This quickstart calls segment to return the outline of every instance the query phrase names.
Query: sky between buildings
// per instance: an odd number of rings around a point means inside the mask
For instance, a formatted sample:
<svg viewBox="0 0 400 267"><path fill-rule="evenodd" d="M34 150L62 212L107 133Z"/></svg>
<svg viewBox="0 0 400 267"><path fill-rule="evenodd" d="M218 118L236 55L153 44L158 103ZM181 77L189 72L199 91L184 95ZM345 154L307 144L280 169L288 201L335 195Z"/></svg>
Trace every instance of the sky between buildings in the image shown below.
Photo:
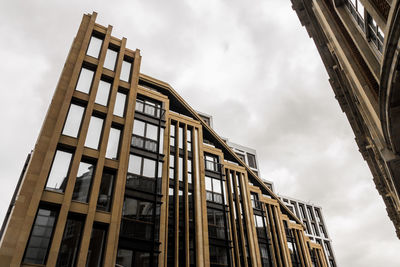
<svg viewBox="0 0 400 267"><path fill-rule="evenodd" d="M215 131L231 141L257 149L262 177L273 181L278 193L312 202L323 207L323 211L338 263L340 267L400 266L400 245L381 199L377 192L367 165L358 151L350 125L335 98L316 48L299 21L288 0L221 1L214 0L168 1L73 1L12 1L0 0L0 34L2 38L0 45L0 101L0 120L2 127L0 134L0 222L2 222L26 156L33 148L70 47L84 13L99 12L97 22L104 25L113 25L113 36L128 38L127 47L132 49L139 48L142 55L141 72L167 82L195 109L213 115Z"/></svg>

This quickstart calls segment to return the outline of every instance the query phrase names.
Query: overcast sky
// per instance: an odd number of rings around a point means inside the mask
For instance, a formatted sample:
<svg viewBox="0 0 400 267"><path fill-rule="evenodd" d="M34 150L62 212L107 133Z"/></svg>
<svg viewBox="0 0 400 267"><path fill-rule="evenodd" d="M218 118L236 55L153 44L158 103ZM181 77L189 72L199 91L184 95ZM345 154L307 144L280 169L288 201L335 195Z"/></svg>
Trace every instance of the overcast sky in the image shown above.
<svg viewBox="0 0 400 267"><path fill-rule="evenodd" d="M113 25L113 36L128 38L127 48L140 48L142 56L141 72L167 82L194 108L214 116L214 127L217 132L231 141L257 149L262 177L274 182L278 193L321 205L339 267L400 266L400 243L395 234L393 226L387 215L383 201L376 191L372 176L355 143L353 133L335 98L320 58L314 45L291 8L290 0L216 1L209 0L170 1L85 1L14 1L0 0L0 34L2 38L0 45L0 66L1 90L0 121L3 129L0 133L0 223L4 217L27 153L33 148L72 41L78 29L83 13L99 12L97 22L104 25Z"/></svg>

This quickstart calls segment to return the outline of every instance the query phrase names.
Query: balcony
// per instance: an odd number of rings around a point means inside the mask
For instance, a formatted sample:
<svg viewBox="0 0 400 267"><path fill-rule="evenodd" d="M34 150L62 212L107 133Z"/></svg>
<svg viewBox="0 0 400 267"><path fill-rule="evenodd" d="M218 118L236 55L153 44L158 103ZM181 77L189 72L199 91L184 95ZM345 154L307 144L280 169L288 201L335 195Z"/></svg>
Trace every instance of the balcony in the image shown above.
<svg viewBox="0 0 400 267"><path fill-rule="evenodd" d="M137 99L136 102L135 111L138 112L145 114L152 117L159 118L163 113L163 109L157 104Z"/></svg>
<svg viewBox="0 0 400 267"><path fill-rule="evenodd" d="M136 135L132 135L132 140L131 144L133 147L142 149L155 153L157 153L157 141L140 136Z"/></svg>
<svg viewBox="0 0 400 267"><path fill-rule="evenodd" d="M219 162L209 160L205 160L205 169L209 171L216 172L220 173L222 169L222 164L218 163Z"/></svg>

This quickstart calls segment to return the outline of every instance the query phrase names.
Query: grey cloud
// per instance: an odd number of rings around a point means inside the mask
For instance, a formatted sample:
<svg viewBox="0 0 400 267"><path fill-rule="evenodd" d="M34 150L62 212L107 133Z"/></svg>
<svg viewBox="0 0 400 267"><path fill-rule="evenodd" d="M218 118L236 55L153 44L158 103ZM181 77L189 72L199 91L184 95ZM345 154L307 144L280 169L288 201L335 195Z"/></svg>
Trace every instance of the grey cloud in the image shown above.
<svg viewBox="0 0 400 267"><path fill-rule="evenodd" d="M214 115L214 124L218 133L234 142L257 148L262 176L274 181L279 193L310 201L322 206L340 266L400 266L398 255L400 245L388 218L382 201L375 188L368 168L358 151L350 126L340 108L327 81L327 76L314 45L291 8L290 1L258 0L251 5L242 1L121 1L117 4L109 1L17 1L1 2L0 15L5 22L0 27L0 32L7 42L0 43L2 86L0 97L7 104L0 105L0 123L5 126L0 134L0 178L2 182L0 189L0 222L4 215L26 155L33 147L70 46L78 28L83 13L97 11L99 24L112 24L114 35L127 37L129 49L140 48L142 53L142 72L168 82L196 109Z"/></svg>

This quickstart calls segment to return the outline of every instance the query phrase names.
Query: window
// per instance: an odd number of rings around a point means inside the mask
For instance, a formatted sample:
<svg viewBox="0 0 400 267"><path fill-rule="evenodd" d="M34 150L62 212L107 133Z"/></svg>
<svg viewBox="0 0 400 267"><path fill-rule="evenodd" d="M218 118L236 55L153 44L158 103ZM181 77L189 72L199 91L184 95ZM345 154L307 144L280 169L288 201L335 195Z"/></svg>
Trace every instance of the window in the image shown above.
<svg viewBox="0 0 400 267"><path fill-rule="evenodd" d="M321 234L322 237L327 238L324 228L322 225L319 225L320 230Z"/></svg>
<svg viewBox="0 0 400 267"><path fill-rule="evenodd" d="M72 197L72 200L83 202L88 202L89 197L89 193L91 185L91 182L94 175L94 165L89 163L81 162L80 163L74 189Z"/></svg>
<svg viewBox="0 0 400 267"><path fill-rule="evenodd" d="M313 232L314 235L319 236L319 234L316 227L315 223L311 223L312 228Z"/></svg>
<svg viewBox="0 0 400 267"><path fill-rule="evenodd" d="M141 148L155 153L157 152L158 138L158 134L159 127L149 123L135 119L134 122L132 144L135 147Z"/></svg>
<svg viewBox="0 0 400 267"><path fill-rule="evenodd" d="M112 127L110 130L106 153L106 158L115 159L119 158L118 157L119 143L121 132L121 130Z"/></svg>
<svg viewBox="0 0 400 267"><path fill-rule="evenodd" d="M149 192L154 192L155 185L156 171L156 161L154 160L131 154L129 159L128 172L126 186L130 188L135 190L139 190Z"/></svg>
<svg viewBox="0 0 400 267"><path fill-rule="evenodd" d="M248 164L249 166L253 168L257 168L256 162L256 158L255 155L248 153L247 152Z"/></svg>
<svg viewBox="0 0 400 267"><path fill-rule="evenodd" d="M246 163L245 156L243 154L237 153L236 154L242 161Z"/></svg>
<svg viewBox="0 0 400 267"><path fill-rule="evenodd" d="M178 173L178 180L182 182L183 182L184 172L183 159L184 158L180 156L178 159L179 172Z"/></svg>
<svg viewBox="0 0 400 267"><path fill-rule="evenodd" d="M175 171L174 173L175 167L175 157L174 155L170 155L169 162L169 177L170 179L174 179L175 175Z"/></svg>
<svg viewBox="0 0 400 267"><path fill-rule="evenodd" d="M154 206L152 202L136 199L128 197L125 197L123 209L121 229L121 235L127 238L132 238L145 240L149 240L153 238L152 232L153 224L153 210Z"/></svg>
<svg viewBox="0 0 400 267"><path fill-rule="evenodd" d="M111 88L111 83L107 82L103 80L100 80L96 96L95 103L105 106L107 106L110 92Z"/></svg>
<svg viewBox="0 0 400 267"><path fill-rule="evenodd" d="M102 176L99 193L97 204L97 209L100 210L106 211L110 211L112 200L113 185L115 178L115 173L110 171L105 170L102 175Z"/></svg>
<svg viewBox="0 0 400 267"><path fill-rule="evenodd" d="M135 110L138 112L154 117L160 117L161 113L161 107L160 103L154 101L137 99L136 101Z"/></svg>
<svg viewBox="0 0 400 267"><path fill-rule="evenodd" d="M364 7L360 1L361 0L350 0L347 2L347 6L351 14L354 18L359 27L361 28L364 33L365 31L364 18L365 10L364 12Z"/></svg>
<svg viewBox="0 0 400 267"><path fill-rule="evenodd" d="M303 205L299 205L303 219L307 219L306 212L305 214L305 209Z"/></svg>
<svg viewBox="0 0 400 267"><path fill-rule="evenodd" d="M312 208L309 206L307 206L307 209L310 220L315 220L314 215L312 211Z"/></svg>
<svg viewBox="0 0 400 267"><path fill-rule="evenodd" d="M151 159L140 157L142 156L133 155L131 154L130 156L128 170L129 173L135 174L152 178L155 178L155 175L156 161Z"/></svg>
<svg viewBox="0 0 400 267"><path fill-rule="evenodd" d="M122 63L122 67L120 76L120 80L128 82L130 81L130 77L132 64L131 62L128 62L124 60Z"/></svg>
<svg viewBox="0 0 400 267"><path fill-rule="evenodd" d="M330 245L329 243L325 241L324 244L325 249L328 256L328 257L332 257L332 253L331 250Z"/></svg>
<svg viewBox="0 0 400 267"><path fill-rule="evenodd" d="M254 209L258 209L261 210L262 208L262 204L259 200L258 195L257 193L252 193L250 194L252 206Z"/></svg>
<svg viewBox="0 0 400 267"><path fill-rule="evenodd" d="M190 138L192 138L191 134L192 136L192 132L189 128L187 131L187 137L186 135L187 143L187 151L192 151L192 139Z"/></svg>
<svg viewBox="0 0 400 267"><path fill-rule="evenodd" d="M206 170L217 172L221 171L220 170L218 162L218 157L213 155L205 154L205 166Z"/></svg>
<svg viewBox="0 0 400 267"><path fill-rule="evenodd" d="M126 94L119 92L117 92L117 94L114 109L113 114L120 117L123 117L125 112Z"/></svg>
<svg viewBox="0 0 400 267"><path fill-rule="evenodd" d="M67 178L72 157L72 153L60 150L57 150L55 154L54 158L46 186L46 189L51 189L56 190L62 192L65 190L67 182Z"/></svg>
<svg viewBox="0 0 400 267"><path fill-rule="evenodd" d="M103 40L95 36L92 36L90 40L90 41L86 54L95 58L98 58L99 56L99 55L103 41Z"/></svg>
<svg viewBox="0 0 400 267"><path fill-rule="evenodd" d="M107 51L103 67L106 68L110 70L114 71L117 59L118 53L118 52L112 49L108 48Z"/></svg>
<svg viewBox="0 0 400 267"><path fill-rule="evenodd" d="M151 259L150 252L134 251L127 249L118 249L117 260L117 266L129 267L134 266L150 266ZM155 266L157 265L154 261L153 264Z"/></svg>
<svg viewBox="0 0 400 267"><path fill-rule="evenodd" d="M91 116L86 139L85 142L85 147L87 147L92 148L97 150L102 132L103 123L103 119L93 116Z"/></svg>
<svg viewBox="0 0 400 267"><path fill-rule="evenodd" d="M175 146L175 130L176 126L172 124L170 126L170 146Z"/></svg>
<svg viewBox="0 0 400 267"><path fill-rule="evenodd" d="M322 222L322 217L319 209L314 210L316 211L316 215L317 219L318 222Z"/></svg>
<svg viewBox="0 0 400 267"><path fill-rule="evenodd" d="M26 248L23 260L24 263L39 264L45 264L47 258L48 250L50 246L50 242L52 237L57 215L56 211L43 207L38 209L35 221L33 225L29 240Z"/></svg>
<svg viewBox="0 0 400 267"><path fill-rule="evenodd" d="M183 131L183 127L181 126L179 126L179 138L178 136L179 140L179 149L183 149L184 138Z"/></svg>
<svg viewBox="0 0 400 267"><path fill-rule="evenodd" d="M106 234L107 232L105 228L99 225L94 224L91 235L87 259L86 266L91 267L101 267L102 265L103 256L105 248L106 238Z"/></svg>
<svg viewBox="0 0 400 267"><path fill-rule="evenodd" d="M255 224L258 237L259 238L265 239L267 238L266 233L266 231L264 223L264 218L262 216L258 215L254 215Z"/></svg>
<svg viewBox="0 0 400 267"><path fill-rule="evenodd" d="M222 180L216 179L211 177L205 176L206 192L206 197L207 201L210 201L215 202L220 204L224 204L223 203L222 184Z"/></svg>
<svg viewBox="0 0 400 267"><path fill-rule="evenodd" d="M84 67L81 70L78 80L75 90L80 91L84 93L88 94L90 90L94 74L94 71L88 69Z"/></svg>
<svg viewBox="0 0 400 267"><path fill-rule="evenodd" d="M225 247L210 245L210 265L211 267L216 266L228 266L228 249Z"/></svg>
<svg viewBox="0 0 400 267"><path fill-rule="evenodd" d="M188 183L191 184L192 182L192 161L193 160L189 159L187 161L187 175Z"/></svg>
<svg viewBox="0 0 400 267"><path fill-rule="evenodd" d="M378 51L382 53L383 51L384 34L380 27L379 27L374 19L369 15L368 16L368 31L367 36L369 41L371 41L373 45L377 48Z"/></svg>
<svg viewBox="0 0 400 267"><path fill-rule="evenodd" d="M62 239L57 262L57 266L75 266L76 262L79 252L80 241L83 228L83 221L77 218L69 218L67 221Z"/></svg>
<svg viewBox="0 0 400 267"><path fill-rule="evenodd" d="M77 138L79 132L82 120L82 119L85 109L84 107L75 104L71 104L68 113L64 126L62 134L65 135Z"/></svg>
<svg viewBox="0 0 400 267"><path fill-rule="evenodd" d="M209 237L212 238L223 239L227 239L225 229L226 229L225 224L224 211L210 208L207 208L208 225Z"/></svg>

